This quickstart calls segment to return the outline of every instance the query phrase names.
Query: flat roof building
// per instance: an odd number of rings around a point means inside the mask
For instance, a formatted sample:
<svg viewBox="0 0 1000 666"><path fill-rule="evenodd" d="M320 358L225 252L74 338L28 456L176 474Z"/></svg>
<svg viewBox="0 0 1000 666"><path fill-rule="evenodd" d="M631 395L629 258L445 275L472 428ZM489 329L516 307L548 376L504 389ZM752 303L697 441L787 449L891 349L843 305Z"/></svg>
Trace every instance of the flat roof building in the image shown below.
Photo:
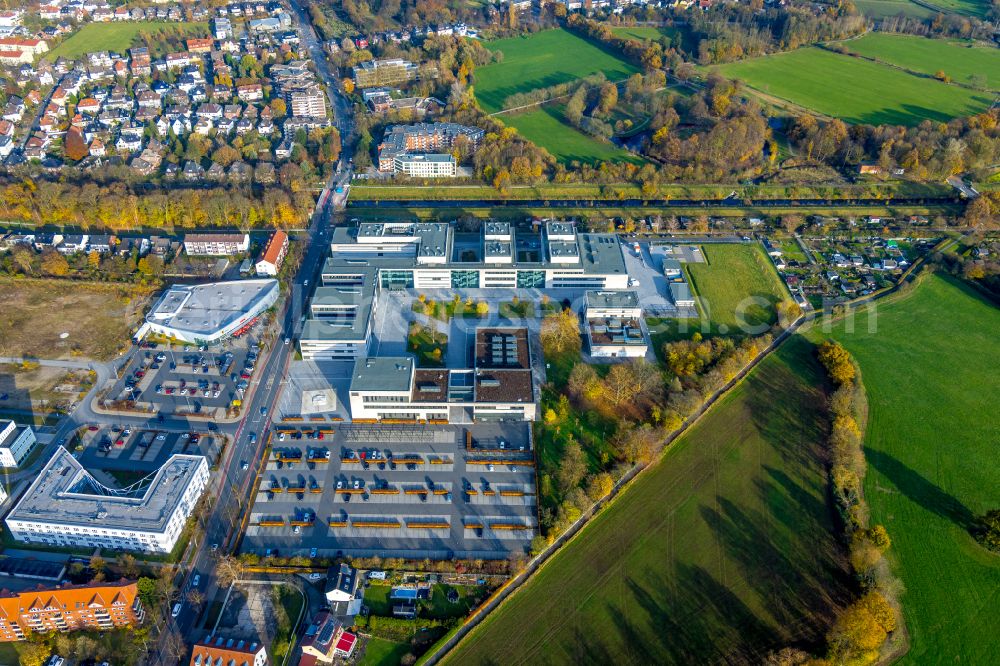
<svg viewBox="0 0 1000 666"><path fill-rule="evenodd" d="M400 222L368 222L353 229L336 227L331 240L331 256L325 264L300 339L300 352L308 360L366 356L373 316L383 289L589 289L606 290L625 289L628 285L628 275L620 244L614 234L578 233L573 222L549 223L539 241L523 241L509 223L486 223L477 243L456 245L454 228L448 223Z"/></svg>
<svg viewBox="0 0 1000 666"><path fill-rule="evenodd" d="M249 248L250 239L247 233L216 233L214 234L186 234L184 238L184 246L186 254L190 256L227 256L245 253Z"/></svg>
<svg viewBox="0 0 1000 666"><path fill-rule="evenodd" d="M0 467L17 468L33 447L36 441L35 433L30 426L19 427L11 420L0 420Z"/></svg>
<svg viewBox="0 0 1000 666"><path fill-rule="evenodd" d="M62 446L54 454L4 521L16 541L64 547L105 548L156 553L169 553L177 541L209 478L208 463L204 456L175 454L156 472L124 489L109 488L96 479Z"/></svg>
<svg viewBox="0 0 1000 666"><path fill-rule="evenodd" d="M477 330L475 367L470 369L417 369L411 357L370 357L356 359L349 389L351 417L354 422L396 422L461 423L475 421L533 421L537 415L527 330L522 327L484 327Z"/></svg>
<svg viewBox="0 0 1000 666"><path fill-rule="evenodd" d="M204 344L221 340L247 326L276 302L279 294L278 282L274 279L257 279L190 285L173 285L163 293L147 315L144 323L135 336L137 340L153 333L184 342Z"/></svg>

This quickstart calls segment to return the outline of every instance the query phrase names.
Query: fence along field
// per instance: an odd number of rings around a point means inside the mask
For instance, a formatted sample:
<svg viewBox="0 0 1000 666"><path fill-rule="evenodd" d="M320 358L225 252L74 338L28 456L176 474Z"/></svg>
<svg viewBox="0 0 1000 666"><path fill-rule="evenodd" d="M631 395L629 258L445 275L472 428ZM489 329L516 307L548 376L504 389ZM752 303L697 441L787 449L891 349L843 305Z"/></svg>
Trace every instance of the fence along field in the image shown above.
<svg viewBox="0 0 1000 666"><path fill-rule="evenodd" d="M759 663L770 649L793 642L819 649L832 617L849 596L848 568L835 536L821 455L827 424L823 381L809 342L797 335L768 358L668 451L661 462L644 474L443 660L445 664L626 663Z"/></svg>
<svg viewBox="0 0 1000 666"><path fill-rule="evenodd" d="M749 59L716 67L725 76L742 80L752 88L808 109L852 123L916 125L925 120L946 121L955 117L970 116L985 110L993 103L992 95L945 83L926 77L919 77L889 66L828 51L818 47L808 47L789 52Z"/></svg>
<svg viewBox="0 0 1000 666"><path fill-rule="evenodd" d="M833 337L848 349L860 365L870 411L866 442L867 473L865 488L873 523L884 524L892 541L890 556L904 589L901 599L911 642L910 652L899 664L998 663L997 620L1000 614L1000 558L977 545L966 529L970 518L1000 506L1000 467L997 462L1000 421L1000 378L996 371L996 359L1000 358L1000 310L963 285L943 277L930 276L903 298L878 306L876 320L863 313L855 317L852 330L842 321L831 333L815 332L813 337Z"/></svg>

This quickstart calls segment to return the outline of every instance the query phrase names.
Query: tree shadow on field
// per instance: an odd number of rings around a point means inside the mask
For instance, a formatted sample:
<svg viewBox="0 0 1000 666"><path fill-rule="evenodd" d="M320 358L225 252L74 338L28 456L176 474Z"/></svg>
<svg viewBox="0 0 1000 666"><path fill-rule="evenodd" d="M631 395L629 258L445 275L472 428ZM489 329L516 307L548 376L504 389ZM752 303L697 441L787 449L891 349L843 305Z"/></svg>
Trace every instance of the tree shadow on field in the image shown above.
<svg viewBox="0 0 1000 666"><path fill-rule="evenodd" d="M902 493L910 500L926 510L966 530L972 527L975 519L971 511L958 499L940 488L890 454L884 452L867 450L869 464L882 474Z"/></svg>
<svg viewBox="0 0 1000 666"><path fill-rule="evenodd" d="M629 654L607 663L626 663L648 664L753 663L751 656L763 642L772 647L775 635L734 592L700 566L681 564L676 567L672 582L645 570L641 580L628 577L625 582L628 592L625 596L639 608L629 613L626 609L609 606L609 612L619 620L616 627Z"/></svg>
<svg viewBox="0 0 1000 666"><path fill-rule="evenodd" d="M701 508L702 517L713 530L726 557L737 563L740 579L765 605L773 621L772 638L779 635L780 641L797 640L818 643L828 628L835 610L847 600L847 589L844 569L836 563L836 544L819 544L813 539L803 538L795 542L776 543L768 529L771 518L758 512L748 512L725 498L718 498L718 510L705 506Z"/></svg>

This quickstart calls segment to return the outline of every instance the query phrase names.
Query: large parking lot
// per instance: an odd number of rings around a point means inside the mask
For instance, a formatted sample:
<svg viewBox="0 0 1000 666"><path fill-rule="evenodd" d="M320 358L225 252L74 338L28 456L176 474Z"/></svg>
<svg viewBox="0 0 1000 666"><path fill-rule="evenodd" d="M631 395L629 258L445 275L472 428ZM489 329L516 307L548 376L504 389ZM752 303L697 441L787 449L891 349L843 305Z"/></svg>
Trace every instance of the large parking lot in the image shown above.
<svg viewBox="0 0 1000 666"><path fill-rule="evenodd" d="M527 423L476 424L476 426L328 425L319 430L286 428L274 435L242 549L265 555L270 548L282 555L332 556L340 553L354 556L503 558L512 552L524 553L537 530L535 472Z"/></svg>
<svg viewBox="0 0 1000 666"><path fill-rule="evenodd" d="M103 470L110 473L119 482L135 474L142 475L159 469L172 454L205 455L211 464L219 456L222 438L196 433L173 433L116 426L98 427L94 430L88 430L82 439L83 451L77 456L80 462L87 470Z"/></svg>
<svg viewBox="0 0 1000 666"><path fill-rule="evenodd" d="M233 339L222 344L199 347L183 347L161 344L145 343L136 350L108 395L112 400L135 400L139 407L152 406L157 413L182 415L189 414L223 417L234 399L241 399L254 373L258 347L252 339Z"/></svg>

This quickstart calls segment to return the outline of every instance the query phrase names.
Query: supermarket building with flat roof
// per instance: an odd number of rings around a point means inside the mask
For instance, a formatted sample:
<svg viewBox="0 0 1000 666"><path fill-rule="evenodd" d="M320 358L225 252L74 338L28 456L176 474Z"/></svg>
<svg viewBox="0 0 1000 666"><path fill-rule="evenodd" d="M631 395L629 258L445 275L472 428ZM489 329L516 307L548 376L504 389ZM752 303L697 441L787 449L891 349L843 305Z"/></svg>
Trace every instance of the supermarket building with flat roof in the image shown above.
<svg viewBox="0 0 1000 666"><path fill-rule="evenodd" d="M273 279L255 279L212 283L196 285L173 285L165 291L147 314L145 321L134 337L137 341L152 333L185 342L199 344L211 343L225 338L245 327L274 304L279 296L278 280Z"/></svg>

